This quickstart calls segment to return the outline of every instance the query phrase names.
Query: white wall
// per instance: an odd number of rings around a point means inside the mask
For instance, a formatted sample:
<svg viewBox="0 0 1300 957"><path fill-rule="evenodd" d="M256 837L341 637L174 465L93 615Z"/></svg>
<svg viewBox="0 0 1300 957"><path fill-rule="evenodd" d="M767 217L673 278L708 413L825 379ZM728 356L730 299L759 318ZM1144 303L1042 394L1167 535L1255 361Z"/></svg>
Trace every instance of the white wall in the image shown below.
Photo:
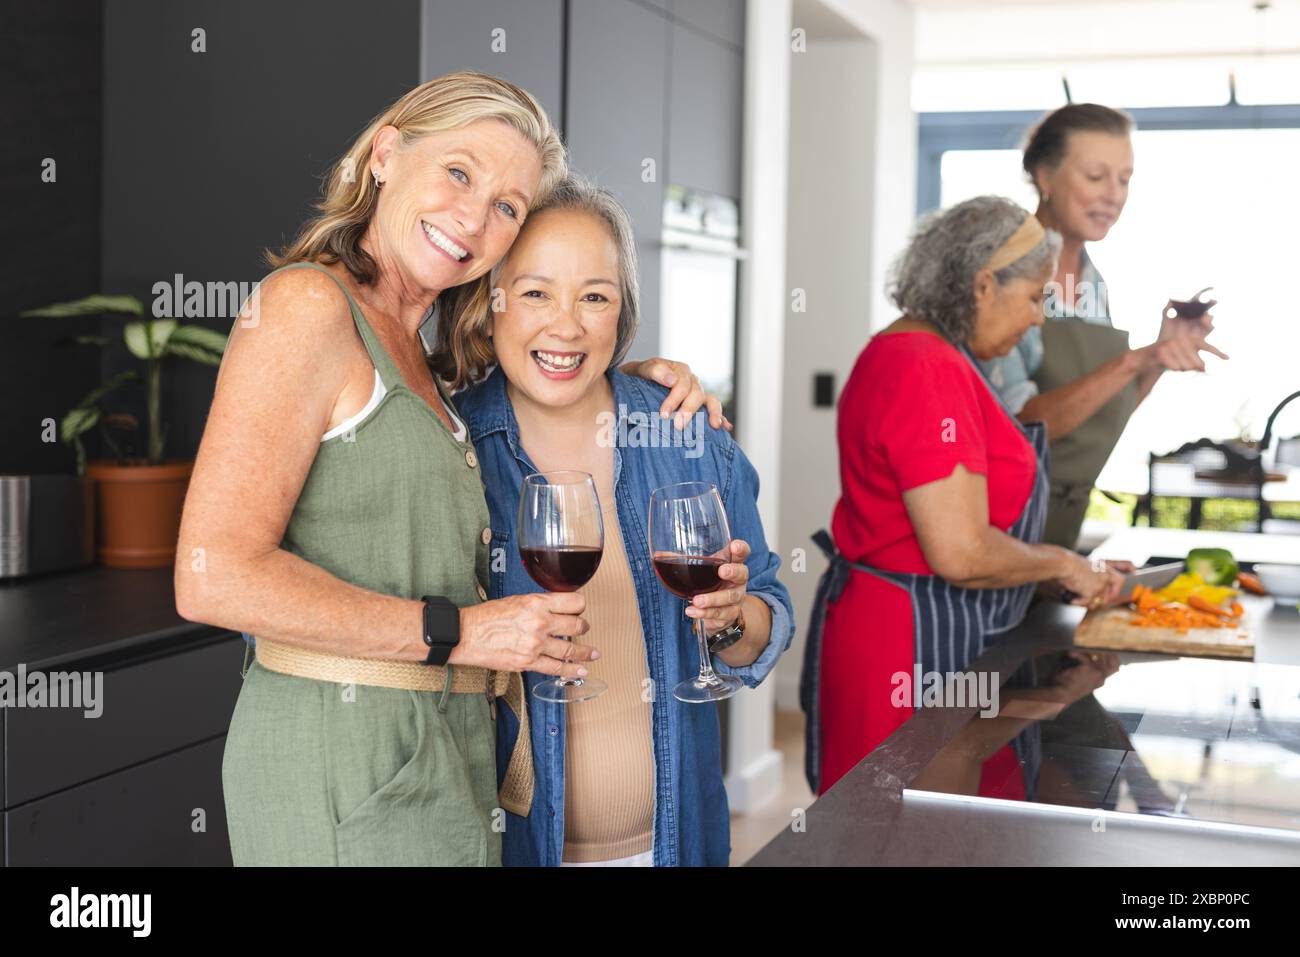
<svg viewBox="0 0 1300 957"><path fill-rule="evenodd" d="M742 168L742 245L750 257L741 264L739 285L738 404L741 411L737 438L761 478L758 506L770 548L781 550L779 512L781 505L780 468L783 436L780 426L782 394L786 236L786 192L789 128L789 97L791 0L751 0L746 12L744 142ZM773 745L775 686L771 679L755 690L743 690L729 701L727 773L725 783L732 812L743 813L762 806L776 797L781 787L782 758Z"/></svg>
<svg viewBox="0 0 1300 957"><path fill-rule="evenodd" d="M1237 95L1241 103L1290 103L1300 99L1300 0L1275 0L1270 8L1256 12L1250 3L1215 0L1065 0L1034 4L987 0L918 0L916 19L916 72L912 102L917 111L984 110L1049 110L1065 104L1062 76L1067 76L1073 100L1131 107L1218 105L1228 102L1230 73L1235 77Z"/></svg>
<svg viewBox="0 0 1300 957"><path fill-rule="evenodd" d="M800 0L795 7L795 28L805 16L810 24L806 52L792 54L789 151L788 230L778 539L785 564L783 577L794 599L799 635L776 671L777 703L784 710L796 710L803 644L817 579L826 565L808 535L829 524L839 488L835 409L813 407L813 374L833 372L837 395L871 332L895 318L882 292L887 268L905 240L914 218L916 122L909 103L913 53L912 10L900 0ZM806 296L806 312L793 312L791 291L802 288ZM796 549L803 549L804 571L800 571Z"/></svg>
<svg viewBox="0 0 1300 957"><path fill-rule="evenodd" d="M1195 57L1243 54L1300 53L1300 4L1293 0L1274 0L1270 8L1256 12L1250 0L1064 0L1009 3L1005 0L916 0L916 50L921 64L1043 60L1059 70L1082 60L1161 56Z"/></svg>

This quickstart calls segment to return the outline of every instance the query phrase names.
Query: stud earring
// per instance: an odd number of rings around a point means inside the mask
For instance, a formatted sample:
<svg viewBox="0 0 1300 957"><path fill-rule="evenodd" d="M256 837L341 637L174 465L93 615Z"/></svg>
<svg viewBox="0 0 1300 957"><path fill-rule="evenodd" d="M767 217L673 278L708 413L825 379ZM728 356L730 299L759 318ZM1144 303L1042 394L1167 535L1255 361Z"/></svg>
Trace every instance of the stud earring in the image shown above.
<svg viewBox="0 0 1300 957"><path fill-rule="evenodd" d="M372 172L372 173L376 190L382 188L382 182L377 171Z"/></svg>

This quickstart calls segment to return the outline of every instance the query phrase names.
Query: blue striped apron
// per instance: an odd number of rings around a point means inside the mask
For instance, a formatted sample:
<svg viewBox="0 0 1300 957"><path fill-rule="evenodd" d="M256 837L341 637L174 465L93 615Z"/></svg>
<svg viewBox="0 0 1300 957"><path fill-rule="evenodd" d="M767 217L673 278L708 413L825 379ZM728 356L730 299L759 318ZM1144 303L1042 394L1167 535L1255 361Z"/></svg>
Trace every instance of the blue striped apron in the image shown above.
<svg viewBox="0 0 1300 957"><path fill-rule="evenodd" d="M869 574L898 586L908 593L913 611L915 644L914 659L924 672L955 673L964 671L992 639L1018 625L1024 619L1035 591L1035 583L1005 588L966 589L954 586L938 576L885 571L849 561L837 551L829 534L824 529L811 536L831 562L818 583L806 645L800 684L801 706L806 715L806 777L815 795L819 791L821 759L820 676L822 635L827 604L838 600L852 570ZM1049 493L1049 457L1046 427L1042 422L1020 423L994 390L973 355L963 346L963 352L1008 416L1034 448L1038 462L1032 490L1019 518L1008 530L1008 534L1029 544L1040 543L1045 526ZM1040 733L1036 723L1029 726L1011 742L1023 770L1027 797L1034 800L1041 757ZM1033 686L1035 677L1032 657L1006 683L1007 687Z"/></svg>

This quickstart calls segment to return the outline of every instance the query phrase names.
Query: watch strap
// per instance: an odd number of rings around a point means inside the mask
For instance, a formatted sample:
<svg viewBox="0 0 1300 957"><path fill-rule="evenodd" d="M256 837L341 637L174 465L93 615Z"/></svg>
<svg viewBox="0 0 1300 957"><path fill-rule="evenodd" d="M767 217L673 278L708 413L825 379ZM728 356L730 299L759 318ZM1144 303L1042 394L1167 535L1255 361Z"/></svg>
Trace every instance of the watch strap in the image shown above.
<svg viewBox="0 0 1300 957"><path fill-rule="evenodd" d="M714 654L735 644L744 636L745 624L742 610L738 615L737 621L727 628L708 638L707 643L710 654Z"/></svg>

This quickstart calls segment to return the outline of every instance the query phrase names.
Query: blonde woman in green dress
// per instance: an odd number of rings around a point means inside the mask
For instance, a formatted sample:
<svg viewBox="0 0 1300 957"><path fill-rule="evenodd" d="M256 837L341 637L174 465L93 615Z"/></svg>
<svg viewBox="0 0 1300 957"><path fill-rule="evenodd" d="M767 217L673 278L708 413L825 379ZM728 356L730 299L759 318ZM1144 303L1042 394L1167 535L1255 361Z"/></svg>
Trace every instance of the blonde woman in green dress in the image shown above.
<svg viewBox="0 0 1300 957"><path fill-rule="evenodd" d="M490 530L477 456L434 372L457 366L447 351L456 327L488 302L490 270L506 253L531 209L567 172L563 145L535 98L512 84L484 74L442 76L410 91L372 121L332 170L318 213L285 251L232 332L185 504L175 576L177 606L182 617L256 635L256 660L248 667L227 739L222 779L235 864L499 864L502 810L528 806L533 780L527 747L512 755L508 783L498 795L494 740L497 699L520 711L523 670L580 677L597 652L579 641L588 629L578 594L537 594L485 601ZM652 360L637 371L661 379L674 374L688 413L702 398L686 368ZM436 300L439 345L429 360L418 330Z"/></svg>

